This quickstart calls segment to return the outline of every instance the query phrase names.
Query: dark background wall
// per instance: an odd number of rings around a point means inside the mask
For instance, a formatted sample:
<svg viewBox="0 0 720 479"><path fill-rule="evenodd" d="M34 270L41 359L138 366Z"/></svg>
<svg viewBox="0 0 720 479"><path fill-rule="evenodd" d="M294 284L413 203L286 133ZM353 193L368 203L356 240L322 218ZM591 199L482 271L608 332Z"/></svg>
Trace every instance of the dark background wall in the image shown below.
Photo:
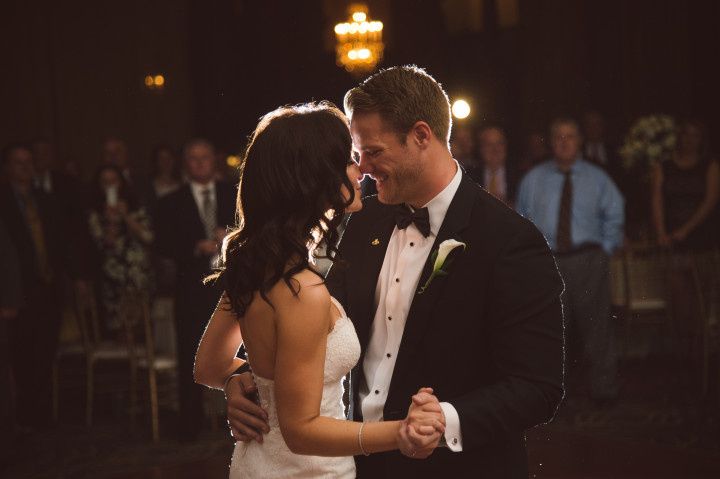
<svg viewBox="0 0 720 479"><path fill-rule="evenodd" d="M227 151L240 151L259 116L278 105L325 98L337 102L357 80L334 65L332 26L346 17L344 1L321 0L260 2L247 0L126 0L122 2L11 0L3 2L0 29L3 74L0 86L0 143L41 135L54 138L62 158L78 162L86 173L95 166L102 137L113 134L127 139L138 168L145 171L149 149L158 141L179 145L190 135L206 135ZM427 0L368 1L371 15L385 22L386 53L383 66L412 62L425 67L444 83L450 94L470 96L475 106L474 121L491 120L506 124L515 139L533 129L543 129L554 115L576 114L593 107L608 115L610 127L617 136L639 115L656 112L697 116L707 122L714 139L720 131L717 60L719 2L696 0L519 0L519 23L504 29L491 20L500 0L483 2L481 28L453 30L445 19L446 10L474 2ZM143 84L145 74L162 72L168 81L163 92L148 91Z"/></svg>
<svg viewBox="0 0 720 479"><path fill-rule="evenodd" d="M44 0L11 0L2 3L0 18L0 59L3 71L0 81L0 143L42 136L51 137L56 143L62 160L76 161L87 174L97 165L102 139L113 134L127 140L133 160L139 168L144 170L148 153L155 142L175 142L189 134L192 115L187 53L188 29L188 10L186 2L169 0L105 2L82 0L59 2ZM169 80L163 92L148 91L143 85L144 75L161 71Z"/></svg>

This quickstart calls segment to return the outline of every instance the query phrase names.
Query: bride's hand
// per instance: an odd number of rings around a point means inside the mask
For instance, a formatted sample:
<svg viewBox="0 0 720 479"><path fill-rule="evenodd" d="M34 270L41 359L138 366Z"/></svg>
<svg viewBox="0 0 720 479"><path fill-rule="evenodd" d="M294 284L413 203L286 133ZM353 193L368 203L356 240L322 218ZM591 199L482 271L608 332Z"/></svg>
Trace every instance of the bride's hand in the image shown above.
<svg viewBox="0 0 720 479"><path fill-rule="evenodd" d="M406 456L419 459L427 458L438 445L441 438L445 431L445 418L438 401L431 388L422 388L413 397L406 419L399 430L397 440L400 451Z"/></svg>

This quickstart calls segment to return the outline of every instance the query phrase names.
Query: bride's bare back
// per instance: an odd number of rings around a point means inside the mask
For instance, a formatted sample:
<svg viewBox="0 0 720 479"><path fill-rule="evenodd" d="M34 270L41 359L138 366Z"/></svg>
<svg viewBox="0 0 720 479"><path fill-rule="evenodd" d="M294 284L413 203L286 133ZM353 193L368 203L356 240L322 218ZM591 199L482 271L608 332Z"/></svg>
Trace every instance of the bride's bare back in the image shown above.
<svg viewBox="0 0 720 479"><path fill-rule="evenodd" d="M275 379L275 366L277 350L277 310L291 307L298 302L298 298L292 294L285 282L281 280L269 292L268 297L272 306L256 292L244 316L239 319L241 334L255 374L267 379ZM325 286L316 274L308 270L298 273L294 278L301 289L321 289L323 294L329 294ZM340 312L331 301L327 313L328 334L333 329L335 321L340 317Z"/></svg>

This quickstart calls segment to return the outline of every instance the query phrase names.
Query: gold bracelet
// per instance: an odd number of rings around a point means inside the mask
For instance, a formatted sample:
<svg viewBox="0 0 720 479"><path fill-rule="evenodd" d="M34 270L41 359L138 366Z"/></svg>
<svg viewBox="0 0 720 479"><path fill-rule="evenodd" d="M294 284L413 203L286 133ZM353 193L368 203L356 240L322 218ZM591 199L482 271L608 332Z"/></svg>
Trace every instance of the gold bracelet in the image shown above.
<svg viewBox="0 0 720 479"><path fill-rule="evenodd" d="M362 422L360 426L358 434L358 441L360 449L363 455L368 456L371 454L367 452L366 451L363 446L362 438L362 434L364 426L365 426L365 422Z"/></svg>

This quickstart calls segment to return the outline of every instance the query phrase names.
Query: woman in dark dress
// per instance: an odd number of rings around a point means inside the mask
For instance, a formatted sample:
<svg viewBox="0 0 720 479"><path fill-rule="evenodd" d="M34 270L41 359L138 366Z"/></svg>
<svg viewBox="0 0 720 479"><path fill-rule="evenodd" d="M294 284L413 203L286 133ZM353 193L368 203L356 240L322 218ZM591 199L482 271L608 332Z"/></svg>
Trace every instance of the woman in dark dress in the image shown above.
<svg viewBox="0 0 720 479"><path fill-rule="evenodd" d="M653 218L659 244L671 249L671 258L669 283L672 312L676 327L677 342L681 353L690 352L697 337L701 323L699 304L693 270L699 255L713 248L715 244L715 226L712 222L720 194L720 166L707 155L704 125L695 121L686 121L679 126L676 150L671 158L654 166L653 175ZM713 286L702 284L703 289Z"/></svg>

